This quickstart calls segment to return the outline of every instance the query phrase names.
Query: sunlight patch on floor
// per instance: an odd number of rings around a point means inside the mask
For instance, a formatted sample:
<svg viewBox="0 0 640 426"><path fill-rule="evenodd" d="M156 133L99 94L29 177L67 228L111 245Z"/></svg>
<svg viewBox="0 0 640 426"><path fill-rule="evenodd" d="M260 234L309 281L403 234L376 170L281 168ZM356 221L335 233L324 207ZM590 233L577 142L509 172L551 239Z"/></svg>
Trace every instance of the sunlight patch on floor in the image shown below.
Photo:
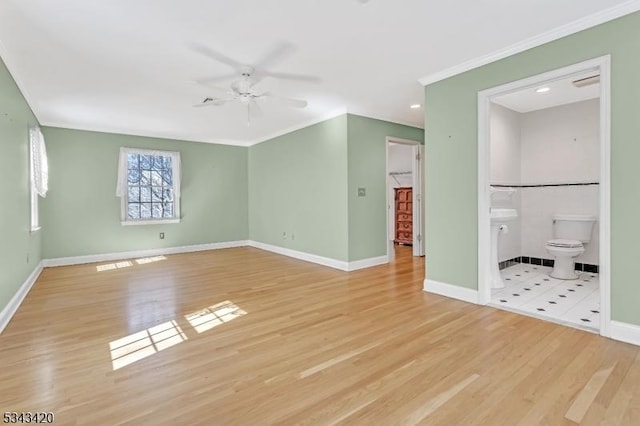
<svg viewBox="0 0 640 426"><path fill-rule="evenodd" d="M100 265L96 267L97 272L101 272L106 271L118 269L134 266L134 262L126 260L128 261L113 262L108 264ZM146 257L133 260L139 265L157 262L162 260L166 260L166 256L156 256L152 257Z"/></svg>
<svg viewBox="0 0 640 426"><path fill-rule="evenodd" d="M145 264L157 262L162 260L166 260L166 256L155 256L153 257L149 257L137 259L136 258L135 262L140 265Z"/></svg>
<svg viewBox="0 0 640 426"><path fill-rule="evenodd" d="M188 339L174 319L164 323L113 341L109 343L110 348L113 370L116 370L152 355L160 351L176 345Z"/></svg>
<svg viewBox="0 0 640 426"><path fill-rule="evenodd" d="M217 326L230 321L246 314L246 312L230 301L226 301L209 307L185 316L185 318L195 330L199 333L209 330Z"/></svg>
<svg viewBox="0 0 640 426"><path fill-rule="evenodd" d="M97 266L96 268L97 272L119 269L128 267L133 266L133 263L129 261L121 261L123 262L118 262L102 265Z"/></svg>

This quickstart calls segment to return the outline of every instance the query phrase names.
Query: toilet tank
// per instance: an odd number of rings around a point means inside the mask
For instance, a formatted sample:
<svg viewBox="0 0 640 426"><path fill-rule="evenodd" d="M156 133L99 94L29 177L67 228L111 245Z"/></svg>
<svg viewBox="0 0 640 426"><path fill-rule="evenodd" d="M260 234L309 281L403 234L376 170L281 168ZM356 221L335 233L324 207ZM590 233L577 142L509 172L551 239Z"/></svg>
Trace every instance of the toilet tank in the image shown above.
<svg viewBox="0 0 640 426"><path fill-rule="evenodd" d="M592 235L594 225L597 219L595 216L581 215L552 215L553 223L553 230L554 238L558 239L577 240L587 244L590 240Z"/></svg>

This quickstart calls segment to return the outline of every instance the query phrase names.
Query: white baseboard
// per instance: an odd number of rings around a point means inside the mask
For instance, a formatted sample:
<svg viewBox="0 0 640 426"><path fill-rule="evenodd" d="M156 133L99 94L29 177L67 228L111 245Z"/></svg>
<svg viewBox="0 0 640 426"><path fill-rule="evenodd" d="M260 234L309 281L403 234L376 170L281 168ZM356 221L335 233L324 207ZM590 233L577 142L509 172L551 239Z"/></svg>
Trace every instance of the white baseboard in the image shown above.
<svg viewBox="0 0 640 426"><path fill-rule="evenodd" d="M41 261L35 268L8 303L0 313L0 332L1 334L8 324L17 310L28 293L39 276L43 269L43 262Z"/></svg>
<svg viewBox="0 0 640 426"><path fill-rule="evenodd" d="M325 257L303 252L268 244L250 240L248 243L249 246L260 249L302 260L345 271L349 271L349 266L348 262Z"/></svg>
<svg viewBox="0 0 640 426"><path fill-rule="evenodd" d="M380 265L389 263L389 259L387 255L382 256L354 261L348 262L348 271L353 271Z"/></svg>
<svg viewBox="0 0 640 426"><path fill-rule="evenodd" d="M610 337L613 339L640 346L640 326L611 320L610 325Z"/></svg>
<svg viewBox="0 0 640 426"><path fill-rule="evenodd" d="M260 249L321 265L348 272L389 263L388 255L348 262L290 249L251 240L247 242L249 246Z"/></svg>
<svg viewBox="0 0 640 426"><path fill-rule="evenodd" d="M51 267L73 265L108 261L164 255L193 252L247 246L249 241L243 240L241 241L235 241L203 244L184 246L132 251L111 253L92 255L68 257L49 259L43 260L43 267Z"/></svg>
<svg viewBox="0 0 640 426"><path fill-rule="evenodd" d="M448 297L456 299L475 304L479 304L478 291L454 285L431 280L425 279L423 289L424 291Z"/></svg>

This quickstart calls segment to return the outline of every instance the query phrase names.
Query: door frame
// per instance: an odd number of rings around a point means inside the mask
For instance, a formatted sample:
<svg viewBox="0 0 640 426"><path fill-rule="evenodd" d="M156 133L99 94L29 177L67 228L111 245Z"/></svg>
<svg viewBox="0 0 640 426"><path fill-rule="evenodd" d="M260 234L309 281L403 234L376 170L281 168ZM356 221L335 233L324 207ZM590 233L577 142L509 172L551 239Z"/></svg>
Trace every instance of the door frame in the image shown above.
<svg viewBox="0 0 640 426"><path fill-rule="evenodd" d="M600 134L599 229L600 324L600 336L611 337L611 313L610 226L610 196L611 190L610 163L611 159L610 120L611 111L610 100L611 87L610 68L610 54L589 60L478 92L478 244L477 248L478 258L478 304L486 305L491 301L490 227L490 104L493 98L524 89L531 89L553 81L591 70L600 70Z"/></svg>
<svg viewBox="0 0 640 426"><path fill-rule="evenodd" d="M391 187L391 177L389 174L389 151L390 143L400 144L413 146L412 176L413 194L413 256L424 256L424 199L423 195L424 191L424 145L417 141L388 136L385 143L385 154L386 198L387 209L386 210L386 232L387 256L390 263L395 257L394 245L395 233L395 227L391 227L391 219L395 216L391 214L392 208L395 212L395 206L392 206L393 195L393 191Z"/></svg>

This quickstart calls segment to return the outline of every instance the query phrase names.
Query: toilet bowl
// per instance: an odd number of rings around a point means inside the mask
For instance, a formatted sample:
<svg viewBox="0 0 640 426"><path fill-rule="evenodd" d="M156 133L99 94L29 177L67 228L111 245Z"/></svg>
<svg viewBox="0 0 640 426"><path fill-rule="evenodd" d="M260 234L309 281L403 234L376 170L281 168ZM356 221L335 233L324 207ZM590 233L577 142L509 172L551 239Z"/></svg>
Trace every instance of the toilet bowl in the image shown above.
<svg viewBox="0 0 640 426"><path fill-rule="evenodd" d="M557 279L568 280L577 279L578 277L575 271L575 258L584 253L585 249L581 241L575 240L553 239L555 240L549 240L545 245L546 251L554 257L554 266L550 276Z"/></svg>
<svg viewBox="0 0 640 426"><path fill-rule="evenodd" d="M590 241L593 227L597 219L593 216L573 215L553 215L553 232L554 238L546 242L545 247L548 253L554 257L554 264L552 272L549 275L554 278L565 280L577 279L578 275L575 271L575 259L586 251L584 245Z"/></svg>

